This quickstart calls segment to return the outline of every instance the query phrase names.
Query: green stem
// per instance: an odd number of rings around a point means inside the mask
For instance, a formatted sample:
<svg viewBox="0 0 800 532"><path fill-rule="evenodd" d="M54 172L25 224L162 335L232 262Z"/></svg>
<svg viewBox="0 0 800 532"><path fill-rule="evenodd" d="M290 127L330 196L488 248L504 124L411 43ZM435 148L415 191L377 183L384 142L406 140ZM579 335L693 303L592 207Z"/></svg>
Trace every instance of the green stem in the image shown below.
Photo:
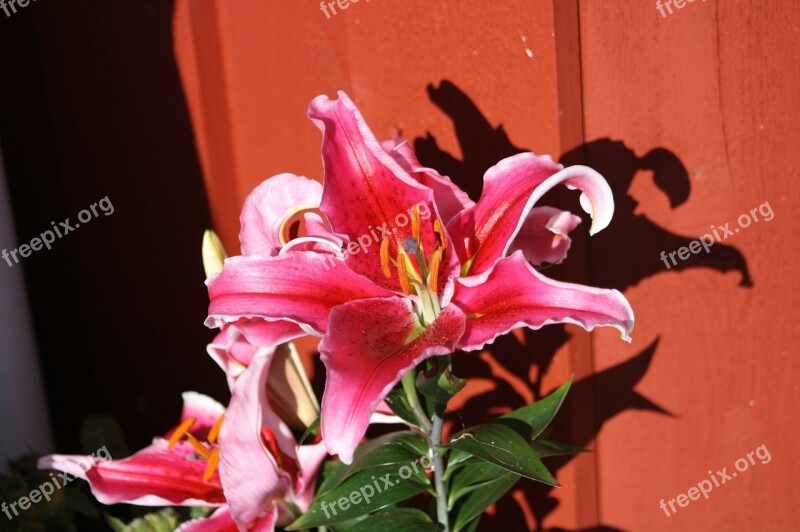
<svg viewBox="0 0 800 532"><path fill-rule="evenodd" d="M434 413L430 440L430 447L434 464L434 485L436 492L437 518L439 522L444 528L444 532L450 532L447 503L448 498L445 480L444 481L445 469L444 460L440 453L441 448L444 417L445 405L436 405Z"/></svg>
<svg viewBox="0 0 800 532"><path fill-rule="evenodd" d="M402 385L410 406L424 431L429 434L432 430L432 426L425 413L419 400L419 397L416 388L415 380L416 376L414 371L411 371L402 377Z"/></svg>

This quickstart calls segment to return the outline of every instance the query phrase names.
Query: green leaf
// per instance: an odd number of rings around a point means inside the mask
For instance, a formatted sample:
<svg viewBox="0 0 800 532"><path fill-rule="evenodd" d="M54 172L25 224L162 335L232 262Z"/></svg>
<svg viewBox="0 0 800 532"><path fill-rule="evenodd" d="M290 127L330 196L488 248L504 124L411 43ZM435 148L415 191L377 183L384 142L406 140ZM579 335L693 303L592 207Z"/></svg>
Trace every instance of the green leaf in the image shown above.
<svg viewBox="0 0 800 532"><path fill-rule="evenodd" d="M301 446L310 436L316 437L318 433L318 428L322 418L318 416L314 422L309 426L307 428L296 445Z"/></svg>
<svg viewBox="0 0 800 532"><path fill-rule="evenodd" d="M136 519L127 525L120 520L110 515L106 515L106 520L110 527L116 532L170 532L175 530L178 526L178 521L177 516L174 510L169 507L158 512L150 513L141 518Z"/></svg>
<svg viewBox="0 0 800 532"><path fill-rule="evenodd" d="M172 532L177 528L179 523L176 514L170 507L157 513L151 513L145 516L143 520L144 522L140 524L140 528L133 530L144 532Z"/></svg>
<svg viewBox="0 0 800 532"><path fill-rule="evenodd" d="M536 402L513 411L498 418L495 423L506 425L519 433L526 439L530 441L538 437L551 422L560 408L566 395L570 388L573 380L572 375L567 382L548 396Z"/></svg>
<svg viewBox="0 0 800 532"><path fill-rule="evenodd" d="M330 474L326 476L317 492L318 496L334 488L349 477L365 469L383 466L393 466L392 472L396 473L399 468L412 462L427 454L427 443L420 435L407 431L398 431L368 441L358 446L355 452L352 463L339 468L331 468Z"/></svg>
<svg viewBox="0 0 800 532"><path fill-rule="evenodd" d="M408 400L402 387L398 385L389 393L385 399L385 401L392 411L392 412L405 421L410 423L415 426L418 426L419 421L408 403Z"/></svg>
<svg viewBox="0 0 800 532"><path fill-rule="evenodd" d="M449 476L448 491L448 507L452 509L457 500L469 493L497 479L506 473L506 470L494 464L460 451L453 451L453 455L458 452L463 456L471 456L468 461L463 460L455 466L448 462L447 476ZM539 458L550 456L567 455L583 452L589 452L588 450L539 438L532 446Z"/></svg>
<svg viewBox="0 0 800 532"><path fill-rule="evenodd" d="M480 516L478 516L478 517L469 522L465 528L464 527L464 532L476 532L480 521Z"/></svg>
<svg viewBox="0 0 800 532"><path fill-rule="evenodd" d="M427 532L438 532L440 528L439 524L434 524L426 513L418 509L412 508L391 508L368 516L346 527L336 526L337 532L373 532L377 530L384 530L394 532Z"/></svg>
<svg viewBox="0 0 800 532"><path fill-rule="evenodd" d="M212 513L213 508L205 507L190 507L189 512L189 516L191 520L202 518L206 517Z"/></svg>
<svg viewBox="0 0 800 532"><path fill-rule="evenodd" d="M495 464L480 459L478 462L465 465L459 468L450 481L448 487L448 508L452 509L457 500L471 492L481 487L498 479L506 474L507 470Z"/></svg>
<svg viewBox="0 0 800 532"><path fill-rule="evenodd" d="M106 521L110 527L114 532L126 532L127 526L124 522L117 518L108 514L105 515Z"/></svg>
<svg viewBox="0 0 800 532"><path fill-rule="evenodd" d="M465 386L467 381L453 375L450 366L450 356L446 357L436 357L429 359L425 362L425 368L416 375L416 388L427 398L435 404L444 405Z"/></svg>
<svg viewBox="0 0 800 532"><path fill-rule="evenodd" d="M321 493L329 487L331 488L335 487L335 483L337 483L344 479L344 473L348 465L338 460L326 460L322 466L320 477L322 480L319 487L316 491L317 495Z"/></svg>
<svg viewBox="0 0 800 532"><path fill-rule="evenodd" d="M493 504L508 492L516 483L521 476L506 471L505 474L495 480L484 485L476 489L467 495L457 506L455 512L455 518L453 524L453 531L458 532L462 530L467 526L475 519L481 516L486 509Z"/></svg>
<svg viewBox="0 0 800 532"><path fill-rule="evenodd" d="M318 527L318 531L345 532L350 532L351 529L369 517L369 515L363 515L356 518L344 522L338 523L331 525L327 525L322 527Z"/></svg>
<svg viewBox="0 0 800 532"><path fill-rule="evenodd" d="M505 425L491 423L468 429L461 433L449 442L445 447L462 450L487 461L498 465L511 472L554 486L559 486L558 482L554 479L526 440L516 432Z"/></svg>
<svg viewBox="0 0 800 532"><path fill-rule="evenodd" d="M476 463L479 459L469 453L458 450L452 450L448 456L447 467L444 477L445 480L449 479L454 473L458 471L461 466L471 463Z"/></svg>
<svg viewBox="0 0 800 532"><path fill-rule="evenodd" d="M541 458L555 456L571 455L576 454L591 452L590 450L581 447L565 444L542 438L538 438L532 445L537 454Z"/></svg>
<svg viewBox="0 0 800 532"><path fill-rule="evenodd" d="M375 511L408 499L429 489L430 485L421 465L417 465L417 472L407 463L411 477L405 480L400 477L400 471L396 463L358 472L345 480L334 488L315 499L307 512L285 529L296 530L344 522Z"/></svg>

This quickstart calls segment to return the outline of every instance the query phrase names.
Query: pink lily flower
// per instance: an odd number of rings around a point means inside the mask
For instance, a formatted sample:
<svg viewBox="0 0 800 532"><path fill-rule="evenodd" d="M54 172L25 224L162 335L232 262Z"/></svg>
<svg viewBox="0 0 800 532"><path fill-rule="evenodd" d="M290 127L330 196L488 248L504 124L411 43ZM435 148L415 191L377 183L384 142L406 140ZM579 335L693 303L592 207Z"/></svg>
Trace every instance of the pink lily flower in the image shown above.
<svg viewBox="0 0 800 532"><path fill-rule="evenodd" d="M42 457L38 463L39 469L54 469L88 481L95 498L103 504L127 503L145 506L172 505L216 507L226 503L218 471L209 467L209 459L199 459L198 447L204 441L214 438L211 432L215 422L224 412L224 407L209 397L193 392L185 392L183 396L184 405L180 423L165 435L154 439L152 444L125 459L105 461L94 457L65 455L53 455ZM173 439L173 435L191 430L194 440ZM209 453L204 445L203 452L209 458Z"/></svg>
<svg viewBox="0 0 800 532"><path fill-rule="evenodd" d="M350 99L342 92L336 101L321 95L312 101L308 115L323 133L324 184L286 173L263 182L246 201L241 218L242 256L227 259L220 273L209 277L209 327L221 327L243 318L261 318L277 328L293 324L307 332L321 336L320 351L328 373L321 411L322 436L329 451L350 464L354 449L364 435L372 413L403 375L427 358L463 350L477 350L519 325L535 329L552 323L573 323L590 330L597 326L615 326L627 341L634 322L631 306L619 292L550 280L537 271L532 265L563 260L569 246L568 232L578 224L577 217L549 207L535 207L536 202L557 184L581 190L581 204L593 217L592 234L607 226L613 214L613 196L605 180L596 171L580 166L565 168L548 158L525 153L505 159L486 172L481 200L475 204L446 177L420 165L404 143L379 143Z"/></svg>
<svg viewBox="0 0 800 532"><path fill-rule="evenodd" d="M228 409L206 396L193 392L183 393L184 406L180 424L149 446L126 459L105 461L93 457L54 455L43 457L39 462L40 469L56 469L88 481L94 496L103 504L127 503L145 506L167 505L217 508L211 516L186 523L178 529L193 532L211 530L274 530L276 525L289 523L307 509L313 497L316 473L327 454L323 444L298 446L289 429L271 410L266 395L266 380L271 360L271 353L259 353L235 383Z"/></svg>

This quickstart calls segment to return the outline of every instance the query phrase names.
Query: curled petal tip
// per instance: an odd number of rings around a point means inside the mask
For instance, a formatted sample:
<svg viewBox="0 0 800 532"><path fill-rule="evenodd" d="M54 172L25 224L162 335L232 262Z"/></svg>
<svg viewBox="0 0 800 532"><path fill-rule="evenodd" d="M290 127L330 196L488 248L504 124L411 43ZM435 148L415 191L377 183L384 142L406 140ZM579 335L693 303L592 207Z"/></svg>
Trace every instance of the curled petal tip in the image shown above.
<svg viewBox="0 0 800 532"><path fill-rule="evenodd" d="M599 173L592 169L584 166L573 166L565 170L577 176L576 183L584 186L575 188L581 188L583 192L580 197L580 204L584 211L591 216L592 222L588 234L593 235L608 227L613 217L614 209L614 200L613 193L607 181Z"/></svg>
<svg viewBox="0 0 800 532"><path fill-rule="evenodd" d="M635 320L634 313L629 301L625 297L619 290L612 289L612 291L621 303L624 304L626 317L617 328L620 330L621 335L621 339L628 343L632 342L631 334L634 328Z"/></svg>

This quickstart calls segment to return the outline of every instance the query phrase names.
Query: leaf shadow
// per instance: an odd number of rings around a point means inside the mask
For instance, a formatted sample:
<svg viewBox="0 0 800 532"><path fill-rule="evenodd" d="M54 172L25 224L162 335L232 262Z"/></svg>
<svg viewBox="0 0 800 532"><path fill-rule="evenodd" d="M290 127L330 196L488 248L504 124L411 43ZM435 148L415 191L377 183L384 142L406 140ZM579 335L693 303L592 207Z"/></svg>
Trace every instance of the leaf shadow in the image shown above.
<svg viewBox="0 0 800 532"><path fill-rule="evenodd" d="M564 165L586 164L601 173L611 185L616 205L614 221L611 226L593 237L591 243L575 238L574 246L586 246L584 257L589 262L588 281L590 285L625 290L656 274L708 267L718 272L737 271L741 274L740 287L753 286L745 258L737 248L724 244L715 244L709 254L695 256L667 270L660 258L660 252L676 250L697 238L670 232L636 211L638 204L629 192L634 178L640 171L652 171L654 185L666 194L673 209L688 201L692 187L685 167L677 156L665 148L656 147L640 157L622 141L604 138L588 142L562 155L559 160ZM469 398L459 413L458 423L467 426L493 419L499 412L527 404L526 397L541 398L546 394L541 385L559 351L571 338L563 325L554 325L535 331L525 330L522 339L512 334L501 337L487 348L489 357L471 354L453 359L460 377L496 376L493 389ZM494 126L466 93L449 80L442 80L438 86L430 85L426 89L431 102L451 119L463 158L459 159L443 150L430 132L413 140L415 151L421 163L447 175L476 201L480 196L484 172L503 158L529 150L512 143L502 125ZM638 354L627 360L575 383L554 425L553 439L574 445L587 446L594 440L603 426L619 414L629 410L641 410L676 417L634 389L649 369L660 342L658 338ZM559 506L551 487L533 482L518 484L528 508L524 508L515 498L505 497L497 505L493 515L485 515L480 528L490 529L494 525L526 529L531 520L526 511L531 513L537 529L542 531L544 520ZM576 194L561 186L559 191L548 193L545 204L575 211ZM559 265L548 270L547 275L560 280L586 283L588 279L573 279L574 272ZM575 457L547 458L547 464L555 473ZM592 420L579 419L583 412L594 409ZM589 398L594 405L576 404ZM598 524L600 530L618 530Z"/></svg>

